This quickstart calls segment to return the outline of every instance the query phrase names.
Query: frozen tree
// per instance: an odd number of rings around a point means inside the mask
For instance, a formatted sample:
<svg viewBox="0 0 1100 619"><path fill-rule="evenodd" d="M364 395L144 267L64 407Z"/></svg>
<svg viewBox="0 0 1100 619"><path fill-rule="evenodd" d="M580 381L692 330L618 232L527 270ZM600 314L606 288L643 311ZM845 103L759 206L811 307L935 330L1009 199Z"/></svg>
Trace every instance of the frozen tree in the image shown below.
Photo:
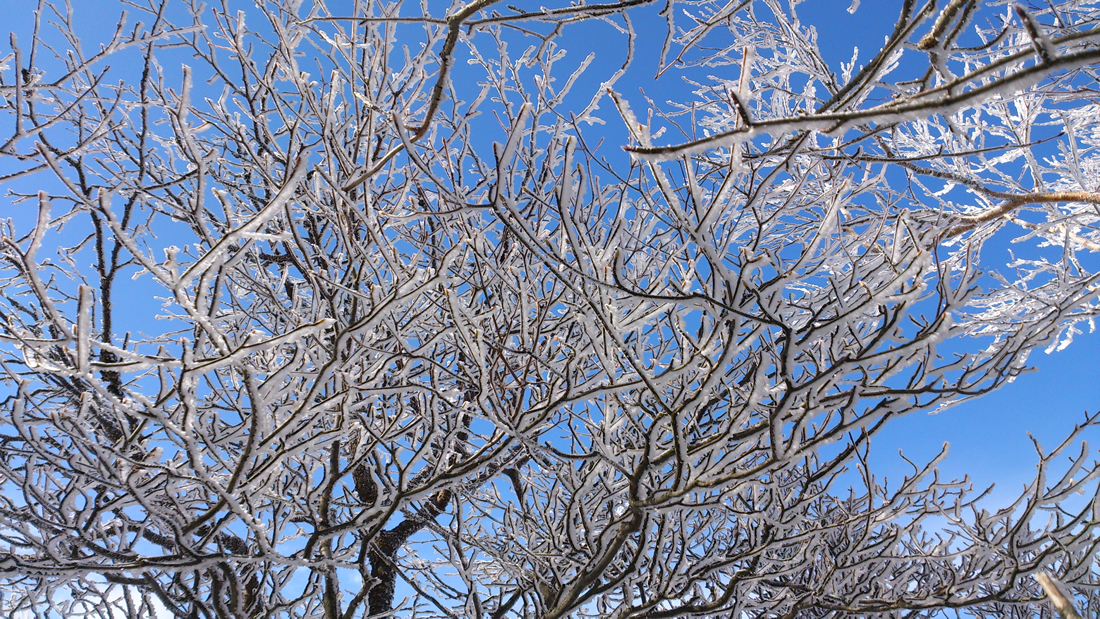
<svg viewBox="0 0 1100 619"><path fill-rule="evenodd" d="M2 67L0 334L0 609L11 617L598 617L923 617L955 609L975 617L1050 616L1044 586L1062 613L1100 608L1098 467L1081 435L1099 422L1088 415L1061 446L1038 448L1038 475L1016 502L990 513L965 482L940 479L935 460L886 485L865 466L872 437L897 416L943 409L1011 382L1034 349L1064 347L1100 310L1100 102L1100 9L1094 2L899 1L900 16L880 50L831 66L793 0L682 0L530 5L284 0L250 3L131 0L116 29L85 45L80 14L104 7L40 4L29 33L13 34ZM672 101L649 98L637 71L677 80ZM636 45L661 45L658 66L632 66Z"/></svg>

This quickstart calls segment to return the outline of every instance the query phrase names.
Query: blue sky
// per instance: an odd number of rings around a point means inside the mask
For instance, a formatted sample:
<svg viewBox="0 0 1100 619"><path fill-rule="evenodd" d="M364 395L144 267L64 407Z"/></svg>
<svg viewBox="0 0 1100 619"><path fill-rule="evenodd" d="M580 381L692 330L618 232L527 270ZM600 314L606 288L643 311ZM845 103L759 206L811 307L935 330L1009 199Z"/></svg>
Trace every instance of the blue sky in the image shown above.
<svg viewBox="0 0 1100 619"><path fill-rule="evenodd" d="M959 478L969 474L977 490L996 483L997 487L985 504L991 510L1018 496L1021 486L1034 478L1038 456L1029 433L1048 451L1061 442L1086 413L1100 408L1100 333L1088 333L1089 324L1078 325L1083 331L1065 351L1048 353L1040 349L1031 353L1028 364L1036 369L995 392L935 415L919 413L893 421L872 443L871 460L873 474L898 480L913 469L898 453L915 462L922 465L939 453L945 442L950 442L949 457L939 468L944 478ZM854 14L848 11L852 0L804 0L795 7L800 20L816 28L820 47L832 69L839 72L840 62L849 62L858 46L857 69L877 52L888 34L892 31L902 4L900 0L870 0L861 2ZM639 35L632 70L615 86L631 103L638 118L644 118L645 102L639 89L660 103L664 97L685 100L683 79L671 70L655 81L654 74L664 33L664 19L656 15L665 5L661 1L632 13ZM594 35L610 31L605 25L592 22L578 26L570 35L583 49L568 48L577 63L593 45L601 55L598 61L612 66L589 76L593 86L616 68L624 56L621 40L602 39L606 44L592 43ZM602 102L600 112L613 133L618 120L609 101ZM1006 6L980 13L976 20L997 19L1009 10ZM618 144L600 151L614 163ZM677 143L671 131L659 143ZM1100 445L1100 433L1089 434L1093 445Z"/></svg>
<svg viewBox="0 0 1100 619"><path fill-rule="evenodd" d="M938 453L946 441L951 444L950 455L940 468L943 477L954 478L969 474L978 489L996 483L997 489L984 504L992 509L1005 505L1034 474L1037 457L1029 432L1049 450L1065 437L1086 412L1100 409L1100 333L1084 333L1065 351L1048 354L1037 349L1028 360L1036 369L998 391L936 415L916 414L893 421L872 443L872 473L897 480L912 469L898 454L901 449L910 460L922 465ZM852 0L806 0L796 7L801 19L815 25L823 51L835 71L852 57L853 47L860 47L859 60L870 58L893 27L900 0L866 0L854 14L847 11ZM639 88L658 101L678 96L682 99L685 85L673 71L655 82L653 78L661 41L663 20L657 16L663 2L638 10L639 37L633 70L615 87L628 98L642 119L645 107ZM573 27L564 39L573 67L590 52L598 54L593 70L578 84L571 99L574 104L586 102L600 82L623 61L623 37L609 36L609 26L594 22ZM90 50L117 24L116 4L97 0L72 0L78 24L88 32L83 41ZM121 332L128 329L155 331L165 326L148 322L148 316L155 314L159 303L151 297L132 298L120 307ZM15 30L22 42L28 42L35 0L10 0L1 11L8 27ZM608 121L607 134L624 136L610 100L603 100L600 115ZM33 204L13 206L0 192L0 217L30 215ZM626 164L627 156L611 138L600 152L614 163ZM229 7L249 8L252 3L232 0ZM1100 444L1100 438L1094 431L1093 443ZM334 11L340 3L330 2Z"/></svg>
<svg viewBox="0 0 1100 619"><path fill-rule="evenodd" d="M1048 354L1041 349L1033 351L1027 362L1037 371L1024 375L995 392L938 414L916 414L893 421L872 443L871 461L874 474L893 477L912 470L898 455L899 448L910 459L922 465L937 454L945 442L950 442L949 457L939 468L945 478L970 475L976 488L998 484L987 506L993 508L1018 494L1022 484L1032 481L1038 457L1029 433L1048 451L1062 441L1087 412L1095 412L1100 406L1100 333L1088 333L1089 324L1080 325L1083 331L1066 350ZM878 50L885 36L892 30L901 2L897 0L862 1L855 13L848 13L849 0L807 0L796 7L800 18L816 27L826 60L834 67L851 59L853 46L860 47L860 64ZM1006 12L1006 6L977 16L980 21ZM1091 444L1100 446L1100 437L1094 431Z"/></svg>
<svg viewBox="0 0 1100 619"><path fill-rule="evenodd" d="M1033 351L1027 362L1036 369L997 391L938 414L920 413L892 421L872 443L870 462L875 476L897 479L913 470L898 454L902 449L906 458L922 465L937 455L945 443L950 443L949 456L939 468L944 478L959 478L969 474L977 490L996 483L996 488L984 505L990 509L1002 506L1019 495L1020 488L1034 478L1038 456L1029 433L1048 451L1064 440L1085 413L1100 410L1100 333L1088 333L1089 324L1078 325L1083 331L1065 351L1048 353L1041 349ZM857 69L877 52L895 24L902 2L898 0L870 0L861 2L854 13L848 12L852 0L805 0L795 6L799 19L815 27L821 49L832 70L839 72L840 62L850 62L855 46L859 49ZM662 98L654 93L674 93L683 86L680 77L669 71L655 84L652 78L664 30L640 31L634 70L616 87L633 100L635 113L641 117L644 100L636 95L639 85L656 100ZM1008 6L982 12L975 20L995 19L1007 12ZM1100 445L1100 433L1094 432L1086 436L1094 446ZM664 5L643 8L657 12ZM655 23L638 20L635 24Z"/></svg>
<svg viewBox="0 0 1100 619"><path fill-rule="evenodd" d="M912 460L922 464L938 452L944 442L951 442L950 458L940 467L946 478L970 474L978 487L998 483L990 508L1014 492L1033 475L1037 456L1027 433L1031 432L1048 450L1064 437L1085 412L1100 409L1100 334L1084 333L1065 351L1049 354L1036 350L1028 361L1037 369L994 393L937 415L918 414L895 421L873 442L872 463L875 474L897 477L910 469L897 455L899 448ZM816 26L823 50L834 69L851 58L853 45L860 48L859 59L869 59L893 26L900 0L867 0L853 15L847 11L851 0L806 0L796 7L801 19ZM652 78L663 32L642 29L633 71L616 87L630 98L637 113L644 109L638 86L659 101L662 93L674 93L684 87L679 77L671 73L655 83ZM573 62L579 63L590 50L597 53L596 63L605 64L591 76L592 87L617 67L624 57L621 40L587 36L589 32L608 33L607 25L593 23L576 27L567 39L586 49L567 48ZM72 0L80 25L90 33L83 39L89 50L98 44L95 33L110 32L117 22L117 9L104 10L109 3L96 0ZM30 0L9 0L2 10L7 26L17 32L21 41L28 41L32 20L30 12L38 3ZM17 216L31 205L12 207L6 198L0 198L0 210ZM609 100L604 100L600 112L610 125L618 121ZM611 143L600 151L611 159L626 156ZM663 2L639 10L639 16L655 17ZM582 81L573 100L588 99ZM639 20L638 24L659 24L659 19ZM329 3L334 11L339 3Z"/></svg>

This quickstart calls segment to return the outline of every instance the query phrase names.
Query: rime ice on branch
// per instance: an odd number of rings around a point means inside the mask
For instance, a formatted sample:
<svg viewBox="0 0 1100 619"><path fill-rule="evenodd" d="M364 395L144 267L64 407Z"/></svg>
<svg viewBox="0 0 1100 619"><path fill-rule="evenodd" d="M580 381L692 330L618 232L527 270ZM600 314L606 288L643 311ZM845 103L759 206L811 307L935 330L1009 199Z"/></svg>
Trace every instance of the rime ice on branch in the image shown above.
<svg viewBox="0 0 1100 619"><path fill-rule="evenodd" d="M1098 420L1090 415L1055 449L1038 448L1039 475L1014 504L979 510L967 482L940 479L933 460L887 488L865 467L871 438L897 416L946 409L1018 377L1032 350L1064 347L1098 311L1100 109L1094 100L1100 8L1073 0L1014 10L952 0L940 8L907 0L884 46L831 67L817 46L818 34L781 1L669 2L659 18L669 28L656 71L662 80L685 78L677 99L658 107L635 89L637 24L654 16L646 1L513 7L482 0L438 10L428 3L342 3L275 1L237 12L176 0L131 3L118 29L84 46L79 15L45 6L0 64L2 185L12 218L0 226L0 377L0 608L5 616L351 617L723 617L927 616L955 608L978 617L1033 616L1050 593L1060 613L1097 607L1097 463L1082 437ZM583 21L606 35L597 42L574 36ZM1015 250L998 263L994 240Z"/></svg>

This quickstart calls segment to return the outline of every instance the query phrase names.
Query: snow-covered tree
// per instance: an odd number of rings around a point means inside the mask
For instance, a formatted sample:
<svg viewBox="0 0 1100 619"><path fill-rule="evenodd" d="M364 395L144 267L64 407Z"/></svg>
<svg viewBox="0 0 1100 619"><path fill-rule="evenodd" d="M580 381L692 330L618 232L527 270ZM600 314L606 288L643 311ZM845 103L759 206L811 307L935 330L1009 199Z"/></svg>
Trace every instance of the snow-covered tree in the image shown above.
<svg viewBox="0 0 1100 619"><path fill-rule="evenodd" d="M886 487L865 466L870 438L897 416L949 407L997 388L1024 371L1029 351L1066 345L1100 310L1100 102L1100 5L1084 0L1017 6L995 0L901 1L896 26L877 52L833 67L817 45L819 33L798 19L797 1L759 0L523 4L276 0L256 3L132 0L117 28L84 45L80 13L106 10L100 3L42 4L1 63L3 224L0 228L0 608L6 617L530 617L912 617L959 609L977 618L1050 614L1036 576L1050 570L1068 586L1058 608L1100 606L1100 469L1077 440L1099 419L1087 416L1064 444L1041 453L1038 477L1016 502L992 513L978 507L966 481L940 480L934 461ZM678 98L657 102L635 87L655 70ZM632 62L640 45L662 46L656 68Z"/></svg>

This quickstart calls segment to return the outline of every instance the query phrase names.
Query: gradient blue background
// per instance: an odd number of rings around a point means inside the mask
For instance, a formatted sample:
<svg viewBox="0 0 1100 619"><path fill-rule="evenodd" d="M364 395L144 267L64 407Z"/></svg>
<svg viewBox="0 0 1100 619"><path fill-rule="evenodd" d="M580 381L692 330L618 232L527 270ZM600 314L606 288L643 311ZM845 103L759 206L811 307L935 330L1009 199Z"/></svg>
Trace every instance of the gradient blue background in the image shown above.
<svg viewBox="0 0 1100 619"><path fill-rule="evenodd" d="M872 444L872 472L895 479L912 470L898 455L899 448L910 459L922 464L937 454L945 442L951 442L950 455L940 468L943 477L952 478L969 474L977 487L998 484L985 505L991 509L1002 505L1033 477L1038 457L1028 433L1032 433L1048 450L1063 439L1086 412L1100 409L1100 333L1079 335L1066 351L1049 354L1037 349L1028 362L1037 369L992 394L937 415L917 414L894 421ZM897 17L900 0L864 0L854 15L847 12L851 0L807 0L796 6L800 18L817 29L819 42L831 67L839 73L839 63L851 60L853 46L859 46L861 63L878 50ZM640 33L634 67L616 87L632 101L636 113L644 119L644 100L638 93L639 86L660 102L685 88L672 70L658 82L653 81L664 21L656 13L664 7L663 1L632 13ZM603 68L578 83L573 102L586 101L595 86L623 62L623 40L605 24L593 22L573 27L563 41L573 63L579 63L589 50L569 48L570 39L582 48L594 49ZM92 50L116 27L120 4L98 0L72 0L87 51ZM29 41L36 0L7 0L0 8L4 30L14 30L23 42ZM13 206L0 186L0 217L28 220L35 206L29 203ZM123 311L133 316L146 316L160 304L151 300L133 299ZM612 137L620 130L611 102L605 99L599 115L608 120L607 130ZM627 161L613 139L600 152L612 161ZM142 330L141 325L128 324L125 313L117 318L122 330ZM254 3L233 1L229 8L251 9ZM1100 433L1092 432L1093 443L1100 446ZM337 11L341 2L329 2L329 9ZM513 4L522 8L536 7L520 1ZM8 52L5 35L0 58ZM676 140L670 133L660 141ZM145 328L155 332L156 324ZM678 99L687 99L686 91Z"/></svg>

